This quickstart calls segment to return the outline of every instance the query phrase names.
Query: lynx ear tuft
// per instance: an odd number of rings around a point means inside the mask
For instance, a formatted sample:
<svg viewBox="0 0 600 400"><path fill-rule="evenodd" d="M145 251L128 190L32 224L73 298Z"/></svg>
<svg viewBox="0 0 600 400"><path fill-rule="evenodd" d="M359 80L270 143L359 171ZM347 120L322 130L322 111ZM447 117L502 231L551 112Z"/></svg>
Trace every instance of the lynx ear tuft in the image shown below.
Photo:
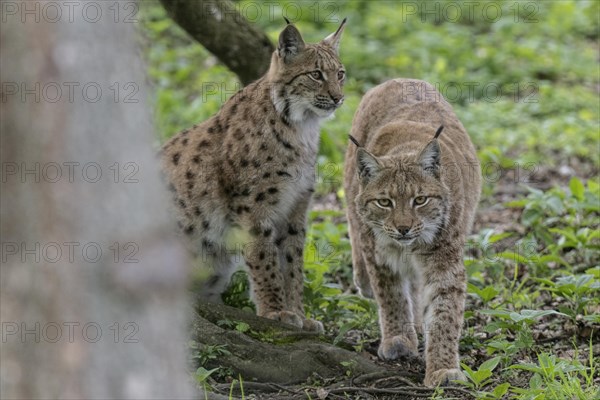
<svg viewBox="0 0 600 400"><path fill-rule="evenodd" d="M304 49L305 43L300 33L296 27L288 22L288 24L281 33L279 37L279 42L278 53L280 57L285 61L283 62L288 62Z"/></svg>
<svg viewBox="0 0 600 400"><path fill-rule="evenodd" d="M344 18L342 22L338 28L335 32L331 34L321 41L321 43L326 45L334 49L337 54L339 51L339 46L342 34L344 30L347 20L347 18Z"/></svg>
<svg viewBox="0 0 600 400"><path fill-rule="evenodd" d="M438 138L442 132L444 128L444 127L445 126L441 125L436 132L434 136L434 139L438 139Z"/></svg>
<svg viewBox="0 0 600 400"><path fill-rule="evenodd" d="M375 157L362 147L359 147L357 153L357 160L358 174L363 184L367 183L373 179L380 171L381 165Z"/></svg>
<svg viewBox="0 0 600 400"><path fill-rule="evenodd" d="M288 26L290 23L290 22L288 18L284 16L285 17L283 17L287 24Z"/></svg>
<svg viewBox="0 0 600 400"><path fill-rule="evenodd" d="M358 141L351 135L349 135L349 137L352 142L355 146L359 148L362 147Z"/></svg>

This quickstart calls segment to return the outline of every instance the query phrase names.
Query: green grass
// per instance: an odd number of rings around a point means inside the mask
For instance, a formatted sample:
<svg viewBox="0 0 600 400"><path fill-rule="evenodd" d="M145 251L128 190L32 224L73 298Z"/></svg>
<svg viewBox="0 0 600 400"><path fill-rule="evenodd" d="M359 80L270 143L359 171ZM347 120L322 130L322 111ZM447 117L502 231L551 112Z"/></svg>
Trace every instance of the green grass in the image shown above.
<svg viewBox="0 0 600 400"><path fill-rule="evenodd" d="M514 225L493 223L470 236L465 262L469 277L467 309L461 347L463 367L476 398L563 399L599 398L598 355L591 350L598 344L600 325L600 187L598 183L600 119L598 45L600 1L478 1L470 19L465 11L459 19L448 7L448 21L425 11L448 6L449 2L339 1L320 5L318 22L311 2L302 3L302 17L294 20L307 41L317 41L335 29L343 16L350 19L341 46L341 57L347 68L346 103L323 127L320 153L317 198L332 197L337 204L332 210L311 212L305 259L305 301L307 314L322 321L328 331L340 340L358 331L357 350L378 339L376 304L351 294L351 257L343 206L345 199L341 189L343 159L352 117L364 92L391 77L421 78L435 84L452 104L473 139L484 169L485 185L481 204L487 210L513 210ZM167 18L158 2L144 1L141 8L141 38L155 95L153 101L158 142L214 114L239 85L237 78ZM280 5L254 22L275 40L284 23L280 12L293 2L280 0ZM238 274L226 297L228 303L251 308L244 273ZM501 18L485 18L482 10L501 10ZM198 380L204 382L212 371L200 370ZM496 176L496 172L513 173L513 180ZM570 172L562 177L555 172L566 167ZM500 194L508 185L512 188L509 196ZM213 356L215 351L206 351L203 357ZM240 8L251 3L240 0Z"/></svg>

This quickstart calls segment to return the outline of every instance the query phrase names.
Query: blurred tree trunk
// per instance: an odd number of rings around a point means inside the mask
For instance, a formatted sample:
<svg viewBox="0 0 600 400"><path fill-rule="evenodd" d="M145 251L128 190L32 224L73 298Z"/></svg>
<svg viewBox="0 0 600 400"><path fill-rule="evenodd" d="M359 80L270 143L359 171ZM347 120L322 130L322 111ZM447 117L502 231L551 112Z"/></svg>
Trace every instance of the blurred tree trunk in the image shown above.
<svg viewBox="0 0 600 400"><path fill-rule="evenodd" d="M244 85L248 84L262 76L268 69L274 47L265 33L256 28L243 16L237 10L234 3L228 0L160 0L172 19L237 75Z"/></svg>
<svg viewBox="0 0 600 400"><path fill-rule="evenodd" d="M164 196L152 145L153 136L143 68L136 55L134 25L113 20L114 2L96 2L103 16L92 24L95 10L87 9L87 21L82 18L81 8L75 10L73 23L66 14L55 24L29 15L23 24L20 13L12 14L3 7L1 42L2 99L0 109L2 185L1 217L2 265L0 272L0 318L2 323L0 399L165 399L194 398L194 394L186 366L187 320L191 313L186 297L188 258L172 234ZM26 2L14 3L13 7L24 7Z"/></svg>

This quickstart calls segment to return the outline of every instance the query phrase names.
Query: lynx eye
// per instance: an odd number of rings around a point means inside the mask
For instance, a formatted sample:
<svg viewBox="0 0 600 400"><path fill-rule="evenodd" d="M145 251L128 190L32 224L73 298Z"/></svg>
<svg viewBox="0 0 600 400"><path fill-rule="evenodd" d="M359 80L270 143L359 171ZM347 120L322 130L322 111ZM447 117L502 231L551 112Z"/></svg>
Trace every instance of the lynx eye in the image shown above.
<svg viewBox="0 0 600 400"><path fill-rule="evenodd" d="M413 203L414 205L418 206L423 205L427 202L428 198L425 196L418 196L414 198Z"/></svg>
<svg viewBox="0 0 600 400"><path fill-rule="evenodd" d="M339 72L338 70L337 76L338 80L342 81L343 79L344 81L345 75L345 71L341 70Z"/></svg>
<svg viewBox="0 0 600 400"><path fill-rule="evenodd" d="M321 71L316 70L316 71L311 72L309 75L312 79L317 80L321 80L323 79L323 75L322 75Z"/></svg>
<svg viewBox="0 0 600 400"><path fill-rule="evenodd" d="M392 202L390 199L378 199L377 201L376 199L376 203L379 207L386 208L391 208L393 203Z"/></svg>

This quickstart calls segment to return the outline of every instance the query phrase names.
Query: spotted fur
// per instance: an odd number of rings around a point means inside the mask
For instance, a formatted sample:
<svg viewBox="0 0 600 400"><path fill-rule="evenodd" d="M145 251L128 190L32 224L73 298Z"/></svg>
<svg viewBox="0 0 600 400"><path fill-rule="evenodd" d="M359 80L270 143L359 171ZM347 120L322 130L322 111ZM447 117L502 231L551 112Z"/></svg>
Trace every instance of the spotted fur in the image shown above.
<svg viewBox="0 0 600 400"><path fill-rule="evenodd" d="M173 193L182 231L204 265L212 268L213 275L198 294L205 300L217 302L237 266L242 263L247 267L258 315L287 322L306 329L322 330L322 324L305 318L302 301L303 285L303 252L306 229L306 214L314 188L315 166L318 149L320 121L330 117L343 102L344 68L338 56L338 48L345 21L337 31L317 44L306 44L295 26L289 24L280 34L278 48L272 56L270 68L265 76L238 92L224 104L218 113L206 121L175 136L163 146L162 162Z"/></svg>
<svg viewBox="0 0 600 400"><path fill-rule="evenodd" d="M379 306L379 319L382 338L378 353L382 359L396 359L400 356L417 356L418 332L425 336L426 385L434 386L449 380L464 378L459 367L458 344L463 319L466 279L462 256L465 238L470 230L481 187L480 169L474 148L467 133L450 106L432 86L421 80L395 79L384 83L370 90L363 99L355 115L352 128L353 143L349 144L346 156L345 179L355 284L363 295L375 298Z"/></svg>

